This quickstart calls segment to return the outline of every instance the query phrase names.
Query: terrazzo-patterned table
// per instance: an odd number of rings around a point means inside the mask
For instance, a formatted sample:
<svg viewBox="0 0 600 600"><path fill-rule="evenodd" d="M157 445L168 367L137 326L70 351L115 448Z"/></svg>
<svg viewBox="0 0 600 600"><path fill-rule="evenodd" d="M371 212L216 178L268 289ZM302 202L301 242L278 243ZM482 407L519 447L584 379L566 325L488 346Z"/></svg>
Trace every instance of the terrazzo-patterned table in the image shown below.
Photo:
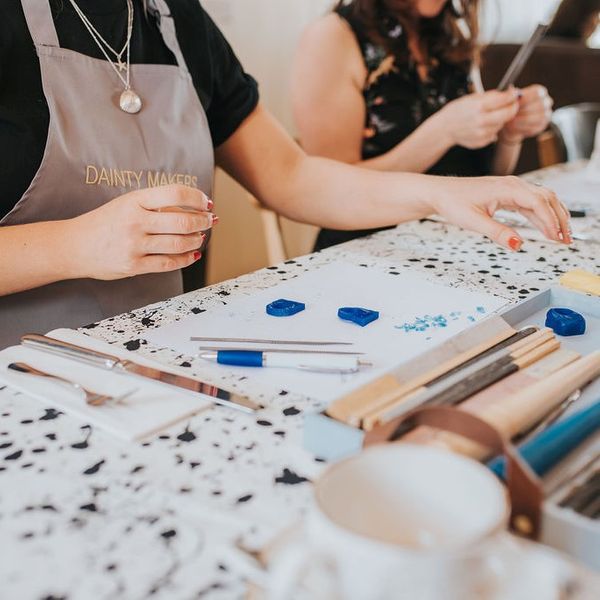
<svg viewBox="0 0 600 600"><path fill-rule="evenodd" d="M248 547L259 547L302 515L309 502L312 481L324 465L301 448L303 413L322 408L316 401L281 390L260 389L249 382L227 378L220 381L243 390L267 406L254 418L223 408L212 408L142 444L124 443L7 388L0 388L0 599L86 598L236 598L244 596L245 584L239 571L228 561L226 549L238 537ZM492 293L514 302L544 288L566 270L579 267L600 273L600 245L581 241L568 248L549 243L529 242L519 254L510 254L486 240L442 223L427 222L406 225L314 255L307 256L88 327L84 332L138 354L150 355L169 364L186 366L193 375L215 379L215 371L205 362L164 350L156 352L143 339L149 329L224 303L238 295L249 294L338 259L369 268L384 268L392 272L417 271L438 282Z"/></svg>

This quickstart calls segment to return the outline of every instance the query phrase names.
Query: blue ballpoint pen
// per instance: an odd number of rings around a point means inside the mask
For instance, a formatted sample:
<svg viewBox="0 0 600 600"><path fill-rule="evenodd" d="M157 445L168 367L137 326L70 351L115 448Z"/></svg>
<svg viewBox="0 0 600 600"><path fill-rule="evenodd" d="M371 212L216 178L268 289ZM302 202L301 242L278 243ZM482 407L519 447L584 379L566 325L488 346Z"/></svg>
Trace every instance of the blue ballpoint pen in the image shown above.
<svg viewBox="0 0 600 600"><path fill-rule="evenodd" d="M341 355L325 354L281 353L261 351L221 350L216 352L206 352L199 355L203 359L217 362L222 365L252 367L271 367L292 368L324 373L353 373L358 371L361 366L367 366L371 364L360 360L355 355Z"/></svg>
<svg viewBox="0 0 600 600"><path fill-rule="evenodd" d="M542 476L555 466L573 450L581 444L589 437L600 429L600 400L594 404L551 426L528 442L519 447L519 453L538 475ZM488 465L499 477L505 477L505 460L502 456L491 461Z"/></svg>

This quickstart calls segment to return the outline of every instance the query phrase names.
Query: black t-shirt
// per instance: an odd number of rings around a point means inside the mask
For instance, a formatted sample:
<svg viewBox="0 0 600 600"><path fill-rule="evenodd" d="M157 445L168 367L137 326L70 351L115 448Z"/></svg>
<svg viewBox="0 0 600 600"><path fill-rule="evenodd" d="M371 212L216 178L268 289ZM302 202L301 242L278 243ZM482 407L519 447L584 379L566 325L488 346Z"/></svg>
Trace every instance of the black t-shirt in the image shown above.
<svg viewBox="0 0 600 600"><path fill-rule="evenodd" d="M43 93L39 63L22 9L21 0L1 0L0 5L0 219L11 210L29 186L40 165L47 139L49 120L48 106ZM257 84L243 69L228 43L197 0L167 0L173 17L179 42L198 95L207 115L214 146L219 147L254 109L258 101ZM135 15L131 47L131 63L176 64L175 58L165 44L153 18L144 14L141 0L134 0ZM127 20L127 0L76 0L79 6L104 38L113 48L120 49L125 39ZM61 46L99 59L106 59L67 0L37 0L50 2Z"/></svg>

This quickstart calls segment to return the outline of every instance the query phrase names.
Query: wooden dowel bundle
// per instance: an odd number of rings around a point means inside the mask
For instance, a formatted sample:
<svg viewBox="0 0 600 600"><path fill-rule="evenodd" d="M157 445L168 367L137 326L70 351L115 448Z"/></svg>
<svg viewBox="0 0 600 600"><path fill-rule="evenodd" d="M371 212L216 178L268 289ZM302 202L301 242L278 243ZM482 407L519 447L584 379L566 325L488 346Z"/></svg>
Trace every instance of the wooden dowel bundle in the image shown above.
<svg viewBox="0 0 600 600"><path fill-rule="evenodd" d="M377 422L377 416L391 406L395 406L401 399L424 392L430 388L441 389L439 386L469 369L473 370L481 362L522 348L546 333L552 333L548 330L538 331L536 327L527 327L520 331L506 327L468 350L461 352L420 374L404 381L400 381L394 375L387 375L332 403L326 412L329 416L347 424L357 427L361 426L367 429Z"/></svg>
<svg viewBox="0 0 600 600"><path fill-rule="evenodd" d="M457 404L499 380L535 362L559 348L560 344L551 330L544 329L508 347L506 353L502 353L498 359L495 354L472 365L435 385L418 389L411 393L399 398L382 409L374 411L364 417L362 423L363 429L369 431L378 424L384 424L419 406L428 405L448 405Z"/></svg>

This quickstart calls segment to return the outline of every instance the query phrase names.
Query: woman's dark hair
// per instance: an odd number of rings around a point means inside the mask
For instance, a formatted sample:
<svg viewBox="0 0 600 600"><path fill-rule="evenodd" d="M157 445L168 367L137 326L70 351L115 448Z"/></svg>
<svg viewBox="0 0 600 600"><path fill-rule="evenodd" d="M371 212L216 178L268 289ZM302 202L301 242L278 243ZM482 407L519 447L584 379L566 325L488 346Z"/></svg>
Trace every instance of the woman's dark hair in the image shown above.
<svg viewBox="0 0 600 600"><path fill-rule="evenodd" d="M439 57L449 63L468 65L479 61L478 27L479 0L448 0L439 15L433 18L421 18L416 9L416 0L339 0L336 8L346 7L365 28L371 40L381 45L398 56L398 49L394 47L394 39L389 36L389 18L392 17L398 21L407 34L415 33L422 43L427 62ZM465 24L469 31L469 35L465 35Z"/></svg>

